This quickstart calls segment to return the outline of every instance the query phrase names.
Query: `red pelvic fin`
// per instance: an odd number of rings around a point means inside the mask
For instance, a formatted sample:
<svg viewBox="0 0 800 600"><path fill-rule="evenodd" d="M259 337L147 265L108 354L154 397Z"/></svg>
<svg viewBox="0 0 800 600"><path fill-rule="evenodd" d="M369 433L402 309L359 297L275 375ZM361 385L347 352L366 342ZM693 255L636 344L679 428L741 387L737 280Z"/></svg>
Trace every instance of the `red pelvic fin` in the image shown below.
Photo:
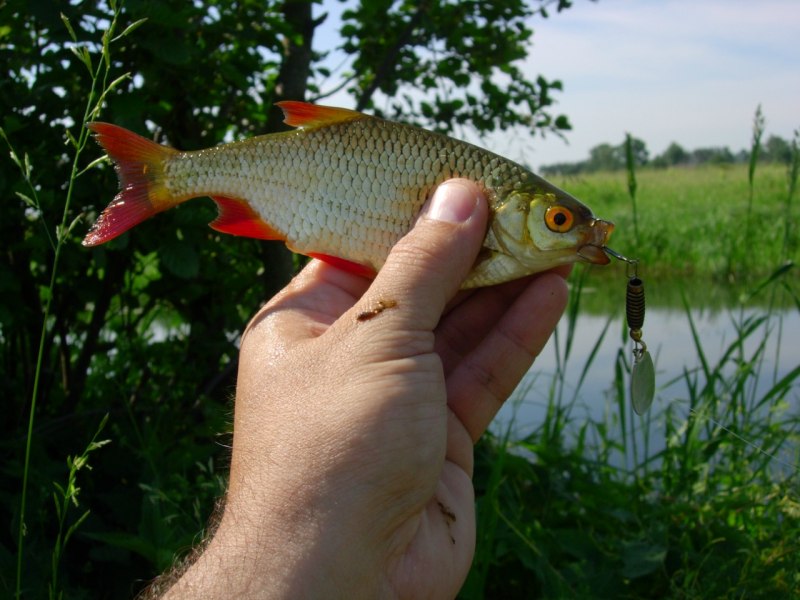
<svg viewBox="0 0 800 600"><path fill-rule="evenodd" d="M273 228L267 223L243 200L216 196L212 198L217 204L220 213L217 219L210 223L210 227L218 231L234 235L270 240L285 240L285 235Z"/></svg>
<svg viewBox="0 0 800 600"><path fill-rule="evenodd" d="M83 246L93 246L107 242L155 214L178 204L183 200L171 197L165 187L163 168L164 161L178 151L156 143L118 126L106 123L94 122L87 125L89 129L95 133L95 138L115 164L121 190L106 208L87 234L83 242Z"/></svg>
<svg viewBox="0 0 800 600"><path fill-rule="evenodd" d="M310 257L320 260L340 269L365 278L373 279L377 272L371 267L358 263L334 256L330 255L310 252L306 254Z"/></svg>
<svg viewBox="0 0 800 600"><path fill-rule="evenodd" d="M284 111L284 122L289 126L301 128L317 127L364 117L365 115L356 111L340 108L316 105L309 103L297 101L281 101L276 104Z"/></svg>

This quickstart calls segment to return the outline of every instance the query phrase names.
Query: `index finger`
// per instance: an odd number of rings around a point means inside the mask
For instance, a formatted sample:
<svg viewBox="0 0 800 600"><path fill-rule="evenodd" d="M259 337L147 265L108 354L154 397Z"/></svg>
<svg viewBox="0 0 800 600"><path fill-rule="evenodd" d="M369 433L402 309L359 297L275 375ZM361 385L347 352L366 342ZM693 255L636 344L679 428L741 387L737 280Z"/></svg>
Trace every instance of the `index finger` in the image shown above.
<svg viewBox="0 0 800 600"><path fill-rule="evenodd" d="M533 280L519 295L504 315L473 349L461 358L457 365L452 367L447 379L448 405L463 424L475 442L480 437L508 397L516 387L544 347L565 308L568 295L566 283L561 276L551 273L544 273Z"/></svg>

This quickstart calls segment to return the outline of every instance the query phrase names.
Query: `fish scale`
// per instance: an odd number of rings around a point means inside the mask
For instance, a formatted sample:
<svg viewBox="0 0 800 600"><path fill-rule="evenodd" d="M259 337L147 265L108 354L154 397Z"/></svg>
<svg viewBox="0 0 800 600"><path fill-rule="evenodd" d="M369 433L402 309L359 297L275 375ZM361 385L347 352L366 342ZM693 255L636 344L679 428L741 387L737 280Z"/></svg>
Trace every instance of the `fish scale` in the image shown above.
<svg viewBox="0 0 800 600"><path fill-rule="evenodd" d="M419 142L415 131L398 124L392 124L393 132L366 119L359 122L333 126L305 135L294 133L252 139L194 152L184 152L171 157L164 167L168 187L172 196L188 198L203 195L243 198L284 237L294 251L336 254L345 251L349 259L379 270L389 250L409 229L427 198L428 192L445 179L456 176L472 179L485 187L487 176L501 179L512 167L493 161L479 162L470 145L449 143L447 138L433 137L436 143L427 145L425 154L418 153ZM383 136L394 137L394 151L388 154L382 146ZM332 178L330 169L347 171L349 178ZM318 230L327 230L334 234L324 241L318 238ZM449 158L443 165L442 156Z"/></svg>
<svg viewBox="0 0 800 600"><path fill-rule="evenodd" d="M84 241L87 246L105 242L155 213L197 196L211 196L220 208L220 217L210 225L218 230L239 235L284 240L292 250L328 260L364 273L380 270L393 245L410 230L425 202L439 183L456 176L474 180L484 192L490 205L490 226L478 261L465 286L489 285L578 260L601 263L606 255L585 249L603 245L613 225L594 218L587 207L518 164L480 148L443 135L346 110L294 102L281 103L288 124L300 127L293 131L252 138L197 151L180 152L154 143L107 123L90 125L118 168L122 191L102 214ZM570 213L570 228L548 221L553 206Z"/></svg>

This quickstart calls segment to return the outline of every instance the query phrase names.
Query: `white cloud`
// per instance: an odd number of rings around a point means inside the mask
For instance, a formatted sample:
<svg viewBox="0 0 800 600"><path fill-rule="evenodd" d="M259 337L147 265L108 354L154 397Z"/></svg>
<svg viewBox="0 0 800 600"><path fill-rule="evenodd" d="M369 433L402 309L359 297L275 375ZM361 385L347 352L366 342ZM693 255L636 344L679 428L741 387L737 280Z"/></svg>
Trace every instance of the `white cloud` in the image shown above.
<svg viewBox="0 0 800 600"><path fill-rule="evenodd" d="M561 79L565 86L557 110L570 116L575 131L568 134L569 147L554 137L530 143L537 149L528 162L537 165L587 158L589 148L602 142L618 143L627 130L645 141L652 153L661 151L673 140L689 148L725 144L735 151L748 145L752 116L758 103L762 103L769 132L788 138L800 124L800 35L800 3L795 0L768 0L756 3L737 0L601 0L597 3L578 2L568 11L536 24L534 47L528 61L529 74Z"/></svg>

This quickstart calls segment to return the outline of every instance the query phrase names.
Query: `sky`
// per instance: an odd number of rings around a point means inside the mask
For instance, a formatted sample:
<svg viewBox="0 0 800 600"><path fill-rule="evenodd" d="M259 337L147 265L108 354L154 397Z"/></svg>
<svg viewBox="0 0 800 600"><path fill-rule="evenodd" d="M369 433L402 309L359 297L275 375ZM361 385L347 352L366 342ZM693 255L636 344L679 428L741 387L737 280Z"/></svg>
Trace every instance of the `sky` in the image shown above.
<svg viewBox="0 0 800 600"><path fill-rule="evenodd" d="M571 9L535 24L534 45L526 64L527 74L539 73L563 81L565 91L558 96L558 110L570 118L573 128L567 135L569 146L554 136L530 142L533 154L527 162L538 165L586 159L591 148L601 143L621 143L627 131L645 142L652 156L662 152L673 140L688 150L700 147L727 146L734 152L750 146L753 116L759 103L766 118L766 133L789 139L800 126L800 0L625 0L577 0Z"/></svg>
<svg viewBox="0 0 800 600"><path fill-rule="evenodd" d="M533 20L532 48L523 68L530 79L540 75L563 82L564 91L554 93L557 103L552 112L569 116L573 129L566 133L566 142L554 135L529 137L524 134L495 133L480 141L483 146L535 167L558 162L575 162L588 158L590 148L602 143L621 144L627 131L645 142L652 157L662 152L673 140L688 150L701 147L728 146L734 153L750 145L754 112L760 103L766 119L766 133L789 139L800 126L800 0L575 0L573 7L548 19ZM336 104L336 97L325 101Z"/></svg>

